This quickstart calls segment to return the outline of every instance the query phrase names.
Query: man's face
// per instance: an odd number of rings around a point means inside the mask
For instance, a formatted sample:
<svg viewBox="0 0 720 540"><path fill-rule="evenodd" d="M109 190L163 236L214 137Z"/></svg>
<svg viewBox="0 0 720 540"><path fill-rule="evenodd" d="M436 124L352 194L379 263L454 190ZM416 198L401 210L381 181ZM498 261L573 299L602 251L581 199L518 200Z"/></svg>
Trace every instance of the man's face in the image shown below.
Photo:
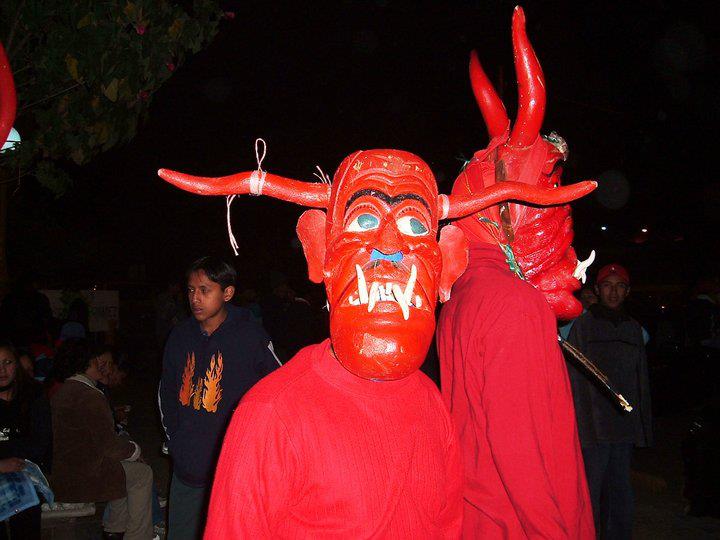
<svg viewBox="0 0 720 540"><path fill-rule="evenodd" d="M115 367L114 360L111 352L106 352L91 360L91 368L94 367L98 375L98 381L107 386L110 386L110 382L113 370Z"/></svg>
<svg viewBox="0 0 720 540"><path fill-rule="evenodd" d="M616 275L612 274L596 286L598 296L601 304L611 309L617 309L621 307L629 293L630 289L629 285L623 279Z"/></svg>
<svg viewBox="0 0 720 540"><path fill-rule="evenodd" d="M16 378L17 363L16 359L10 350L4 348L0 348L0 389L4 389L13 384Z"/></svg>
<svg viewBox="0 0 720 540"><path fill-rule="evenodd" d="M116 387L121 385L124 381L126 377L126 372L123 370L113 361L109 370L107 374L107 386L112 387Z"/></svg>
<svg viewBox="0 0 720 540"><path fill-rule="evenodd" d="M346 369L364 378L383 380L399 379L415 371L422 364L432 338L435 322L434 315L438 291L438 283L442 266L441 252L437 239L437 190L434 179L424 163L399 166L391 172L373 169L365 175L360 167L356 175L349 173L343 177L331 212L324 272L326 289L330 305L330 330L336 355Z"/></svg>
<svg viewBox="0 0 720 540"><path fill-rule="evenodd" d="M218 282L211 281L204 271L200 270L199 271L191 273L188 279L188 287L187 291L189 304L193 315L196 320L201 323L205 322L215 317L222 312L225 302L230 301L234 292L234 287L227 287L224 291Z"/></svg>

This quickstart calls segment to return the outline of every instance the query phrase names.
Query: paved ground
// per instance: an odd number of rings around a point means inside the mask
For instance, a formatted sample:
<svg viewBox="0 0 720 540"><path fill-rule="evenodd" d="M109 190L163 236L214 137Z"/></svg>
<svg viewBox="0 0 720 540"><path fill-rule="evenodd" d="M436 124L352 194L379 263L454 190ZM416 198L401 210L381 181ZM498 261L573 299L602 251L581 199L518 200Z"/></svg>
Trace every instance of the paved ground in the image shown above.
<svg viewBox="0 0 720 540"><path fill-rule="evenodd" d="M684 515L685 502L682 496L682 465L680 459L680 444L689 422L688 415L676 415L658 419L656 429L656 448L636 451L633 475L637 501L636 512L635 538L640 540L685 539L720 539L720 520L711 518L695 518ZM160 452L162 433L157 411L157 398L156 391L159 372L159 361L155 355L149 353L144 356L145 368L137 370L129 377L124 388L115 393L115 404L127 403L132 406L129 422L129 430L135 440L142 445L144 455L153 468L159 490L163 496L167 494L170 466L169 459ZM84 525L86 530L76 538L97 538L99 523L95 519L95 525Z"/></svg>
<svg viewBox="0 0 720 540"><path fill-rule="evenodd" d="M636 509L635 538L643 540L680 539L720 539L720 520L712 518L698 518L684 515L686 500L682 497L683 479L680 452L681 441L687 430L690 422L690 415L679 414L656 419L656 444L653 449L637 449L633 466L633 481L636 493Z"/></svg>

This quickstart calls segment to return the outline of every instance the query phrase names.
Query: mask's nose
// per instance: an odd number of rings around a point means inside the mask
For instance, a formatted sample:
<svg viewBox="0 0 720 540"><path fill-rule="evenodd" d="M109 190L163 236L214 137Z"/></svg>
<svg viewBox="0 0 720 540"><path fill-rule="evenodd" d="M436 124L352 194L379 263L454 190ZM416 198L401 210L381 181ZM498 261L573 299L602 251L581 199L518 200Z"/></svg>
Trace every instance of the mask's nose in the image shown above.
<svg viewBox="0 0 720 540"><path fill-rule="evenodd" d="M371 253L371 261L382 260L386 260L392 262L397 263L401 262L403 258L403 254L400 250L393 253L387 254L380 251L374 248Z"/></svg>

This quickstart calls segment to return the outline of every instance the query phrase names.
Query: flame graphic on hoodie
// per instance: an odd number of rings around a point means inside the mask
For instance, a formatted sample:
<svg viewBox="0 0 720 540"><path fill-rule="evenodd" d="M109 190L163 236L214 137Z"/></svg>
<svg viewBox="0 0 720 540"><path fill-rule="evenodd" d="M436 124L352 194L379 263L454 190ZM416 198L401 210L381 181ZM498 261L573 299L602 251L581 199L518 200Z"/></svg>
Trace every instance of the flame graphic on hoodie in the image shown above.
<svg viewBox="0 0 720 540"><path fill-rule="evenodd" d="M197 382L193 380L195 372L196 362L194 352L188 353L182 377L182 383L177 397L183 406L191 406L196 410L203 409L211 413L216 413L222 398L222 388L221 383L223 371L223 360L222 353L218 351L217 355L212 356L204 377L198 377Z"/></svg>
<svg viewBox="0 0 720 540"><path fill-rule="evenodd" d="M195 410L200 410L201 406L203 389L202 386L202 379L199 379L195 385L193 385L193 394L192 405Z"/></svg>
<svg viewBox="0 0 720 540"><path fill-rule="evenodd" d="M221 385L223 366L223 359L222 355L219 351L217 355L217 361L215 356L211 357L210 366L206 372L206 376L204 380L204 388L202 400L202 404L206 411L214 413L217 412L217 407L222 398L222 389Z"/></svg>
<svg viewBox="0 0 720 540"><path fill-rule="evenodd" d="M194 353L188 353L186 362L182 377L182 384L178 396L180 403L184 406L189 406L191 398L194 392L194 387L193 380L195 368L195 358Z"/></svg>

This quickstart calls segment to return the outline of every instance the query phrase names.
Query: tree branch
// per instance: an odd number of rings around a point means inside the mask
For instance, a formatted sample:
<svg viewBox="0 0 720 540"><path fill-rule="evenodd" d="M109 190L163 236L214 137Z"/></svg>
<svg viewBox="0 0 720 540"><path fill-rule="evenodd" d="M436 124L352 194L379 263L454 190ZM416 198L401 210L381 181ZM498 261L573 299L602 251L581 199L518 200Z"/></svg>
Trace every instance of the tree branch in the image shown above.
<svg viewBox="0 0 720 540"><path fill-rule="evenodd" d="M59 91L53 94L19 108L18 112L19 112L50 100L74 89L79 86L83 84L78 82L73 85L69 87Z"/></svg>
<svg viewBox="0 0 720 540"><path fill-rule="evenodd" d="M14 20L13 24L7 38L5 47L8 52L8 56L11 57L10 52L15 33L21 17L21 12L25 4L26 0L22 0L19 5L15 13Z"/></svg>

